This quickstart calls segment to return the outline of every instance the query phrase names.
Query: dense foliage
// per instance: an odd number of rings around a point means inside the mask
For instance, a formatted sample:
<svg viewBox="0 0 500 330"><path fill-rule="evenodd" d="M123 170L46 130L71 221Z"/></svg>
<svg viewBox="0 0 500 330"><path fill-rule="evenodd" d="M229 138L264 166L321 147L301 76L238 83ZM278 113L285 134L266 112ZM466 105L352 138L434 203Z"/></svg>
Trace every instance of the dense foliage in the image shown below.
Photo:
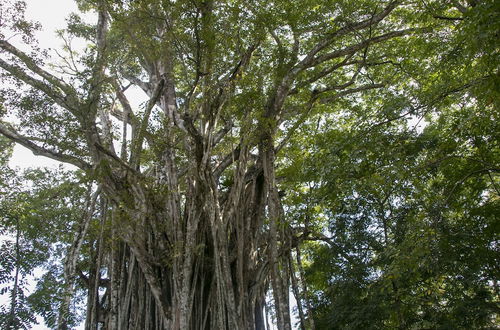
<svg viewBox="0 0 500 330"><path fill-rule="evenodd" d="M325 0L289 1L148 1L78 0L80 10L98 17L90 24L76 12L68 18L68 28L58 33L65 45L55 62L49 51L39 50L33 36L39 25L24 17L23 1L4 1L0 14L0 71L3 81L0 91L0 235L0 294L8 300L0 309L0 327L8 329L29 328L40 315L50 328L68 329L83 321L86 329L266 329L271 321L280 329L488 329L499 326L500 140L499 50L500 6L496 1L371 1ZM7 167L14 141L39 154L74 166L69 169L34 169L22 171ZM81 40L88 46L81 52L72 47L71 40Z"/></svg>
<svg viewBox="0 0 500 330"><path fill-rule="evenodd" d="M498 5L484 1L462 15L458 14L453 26L456 32L448 36L449 43L427 38L424 44L416 43L414 52L407 52L400 65L408 75L403 84L413 81L416 87L409 98L386 98L380 103L375 101L380 95L366 95L358 105L360 110L332 120L319 116L303 127L290 146L292 155L298 154L286 168L284 175L295 191L288 201L293 218L303 219L318 242L303 244L309 263L305 273L317 328L350 329L471 329L488 328L498 325L498 275L499 191L500 139L498 73ZM405 119L391 113L394 103L411 109ZM440 59L426 64L416 61L415 52ZM374 113L374 104L381 104Z"/></svg>

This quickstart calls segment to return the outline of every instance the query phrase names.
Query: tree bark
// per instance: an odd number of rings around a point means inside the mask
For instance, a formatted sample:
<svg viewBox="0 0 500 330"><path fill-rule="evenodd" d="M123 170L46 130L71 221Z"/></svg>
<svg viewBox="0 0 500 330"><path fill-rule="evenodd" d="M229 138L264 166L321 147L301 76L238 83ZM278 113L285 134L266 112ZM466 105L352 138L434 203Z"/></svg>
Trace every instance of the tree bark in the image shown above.
<svg viewBox="0 0 500 330"><path fill-rule="evenodd" d="M20 237L21 231L18 217L16 217L16 229L15 252L15 266L14 283L11 292L10 310L7 323L6 325L8 330L13 330L19 328L18 320L16 316L17 306L18 301L19 281L19 276L21 264L20 263Z"/></svg>

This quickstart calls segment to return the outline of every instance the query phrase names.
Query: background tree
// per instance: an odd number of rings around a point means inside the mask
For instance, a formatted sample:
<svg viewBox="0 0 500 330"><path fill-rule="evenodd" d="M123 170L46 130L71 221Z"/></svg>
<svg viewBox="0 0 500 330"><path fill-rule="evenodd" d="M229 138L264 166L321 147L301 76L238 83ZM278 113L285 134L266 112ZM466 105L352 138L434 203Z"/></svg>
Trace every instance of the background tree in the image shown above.
<svg viewBox="0 0 500 330"><path fill-rule="evenodd" d="M306 280L312 292L310 297L315 324L320 328L346 329L391 328L411 329L433 328L446 329L489 328L498 323L498 277L496 236L499 230L497 222L498 205L498 88L493 86L498 78L498 45L493 39L499 28L485 24L498 19L498 6L486 1L480 4L456 8L437 3L429 7L433 18L444 21L458 33L447 36L445 43L441 31L436 39L429 33L424 40L402 46L412 50L406 59L403 54L398 64L407 75L401 81L406 97L386 97L375 113L372 109L380 95L368 96L359 106L361 111L347 114L342 118L311 120L289 145L292 151L302 155L293 159L284 174L296 190L290 198L291 216L302 221L310 233L303 239L309 265L306 269ZM441 59L436 62L415 62L413 55L421 51ZM313 147L305 153L304 146ZM412 82L416 88L407 85Z"/></svg>
<svg viewBox="0 0 500 330"><path fill-rule="evenodd" d="M27 170L22 173L18 173L9 180L9 191L1 196L0 207L2 214L0 225L3 235L13 237L2 241L2 267L1 271L2 283L8 285L2 286L3 294L10 294L10 303L1 315L2 326L9 329L30 328L31 324L36 323L35 315L41 315L49 326L56 325L59 311L64 301L65 287L68 281L65 277L64 263L60 261L65 259L74 233L78 233L78 226L84 209L85 191L82 187L82 182L72 174L61 170ZM72 320L73 309L67 305L65 313ZM33 284L33 276L40 277ZM35 291L29 289L35 285Z"/></svg>

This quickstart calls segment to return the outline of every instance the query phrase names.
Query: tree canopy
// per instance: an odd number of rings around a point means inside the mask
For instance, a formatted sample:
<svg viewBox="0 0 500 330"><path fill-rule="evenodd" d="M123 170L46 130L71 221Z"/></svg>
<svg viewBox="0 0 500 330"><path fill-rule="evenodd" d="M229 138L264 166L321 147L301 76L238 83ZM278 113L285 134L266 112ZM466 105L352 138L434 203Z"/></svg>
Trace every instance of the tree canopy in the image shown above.
<svg viewBox="0 0 500 330"><path fill-rule="evenodd" d="M67 17L67 28L57 32L64 46L57 50L40 49L34 36L39 24L24 16L24 1L3 1L0 12L0 143L1 233L7 237L1 245L0 287L10 301L0 309L0 325L8 329L29 328L39 314L50 328L68 329L83 321L86 329L269 329L272 322L279 329L486 329L499 325L498 246L500 203L499 53L500 7L495 1L371 0L244 1L190 0L77 0L80 12ZM56 170L33 169L22 172L6 166L15 142L42 156L73 166ZM30 293L26 286L34 268L43 273ZM74 46L75 41L86 44L82 50Z"/></svg>

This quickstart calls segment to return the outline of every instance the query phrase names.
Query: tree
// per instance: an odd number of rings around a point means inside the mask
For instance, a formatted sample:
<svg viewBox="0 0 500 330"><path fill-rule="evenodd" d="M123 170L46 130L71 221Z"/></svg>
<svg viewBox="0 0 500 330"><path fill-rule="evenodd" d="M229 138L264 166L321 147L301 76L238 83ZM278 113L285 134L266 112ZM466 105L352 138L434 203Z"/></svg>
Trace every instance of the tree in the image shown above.
<svg viewBox="0 0 500 330"><path fill-rule="evenodd" d="M439 5L433 8L433 15L449 22L457 33L449 36L447 42L430 36L399 63L409 76L401 82L406 85L410 79L418 83L418 89L405 88L406 93L412 92L417 102L406 105L424 126L421 130L399 113L393 114L393 107L412 98L386 98L376 113L369 111L380 95L368 96L367 107L328 122L305 124L289 145L290 150L301 148L303 156L295 158L285 170L285 176L295 192L287 203L293 216L309 224L309 242L304 242L303 254L308 265L305 270L314 321L318 328L345 329L488 329L498 324L498 267L494 266L498 250L495 237L498 233L497 217L499 204L498 191L498 116L497 89L493 84L498 78L498 59L493 59L497 46L490 41L499 30L486 24L497 19L499 12L492 2L486 1L454 12L438 13ZM415 53L425 51L430 57L439 56L441 61L415 64L412 59ZM390 118L381 118L381 114L388 114ZM286 175L291 170L295 175Z"/></svg>
<svg viewBox="0 0 500 330"><path fill-rule="evenodd" d="M3 240L0 249L2 256L2 266L0 270L0 282L2 286L2 295L8 294L10 303L5 308L0 310L0 326L7 329L29 329L31 324L36 323L35 314L43 316L47 325L51 327L56 326L59 315L64 315L69 325L73 325L76 315L65 300L68 283L68 271L60 261L72 250L73 235L77 237L81 226L86 221L85 202L85 182L79 177L69 172L60 170L36 170L27 170L12 176L8 183L9 191L0 196L0 230L2 234L13 238ZM34 285L33 279L42 269L47 271L36 283L35 291L31 293L29 287ZM73 303L81 299L73 295Z"/></svg>
<svg viewBox="0 0 500 330"><path fill-rule="evenodd" d="M407 111L412 89L408 81L396 84L405 74L399 62L400 54L392 51L424 40L431 27L446 34L448 25L431 17L419 1L304 1L299 9L292 2L246 1L131 1L79 0L80 10L95 12L98 22L91 26L75 15L69 17L67 30L60 33L66 42L61 63L51 63L47 53L37 50L31 34L37 26L22 18L22 2L17 1L2 13L0 69L8 82L2 90L4 118L16 116L18 123L0 122L0 133L36 153L77 167L90 183L86 218L78 228L66 259L66 297L73 295L76 273L87 288L86 329L95 329L99 323L110 329L245 329L264 329L266 293L271 292L278 329L291 329L289 290L291 285L298 299L303 328L307 318L301 304L306 291L302 277L296 277L293 251L302 239L311 238L309 225L288 218L283 203L287 185L280 184L279 171L299 153L283 154L292 138L307 140L307 136L296 134L301 127L310 127L313 120L328 120L366 109L358 99L363 92L379 105L383 97L393 100L392 109L379 119L389 121ZM129 88L142 89L147 99L138 109L131 106ZM90 45L82 55L71 48L70 38L82 38ZM31 54L14 44L16 32L32 50ZM65 299L57 327L68 328L64 315L69 301ZM416 51L419 60L433 60ZM402 93L392 86L408 88Z"/></svg>

